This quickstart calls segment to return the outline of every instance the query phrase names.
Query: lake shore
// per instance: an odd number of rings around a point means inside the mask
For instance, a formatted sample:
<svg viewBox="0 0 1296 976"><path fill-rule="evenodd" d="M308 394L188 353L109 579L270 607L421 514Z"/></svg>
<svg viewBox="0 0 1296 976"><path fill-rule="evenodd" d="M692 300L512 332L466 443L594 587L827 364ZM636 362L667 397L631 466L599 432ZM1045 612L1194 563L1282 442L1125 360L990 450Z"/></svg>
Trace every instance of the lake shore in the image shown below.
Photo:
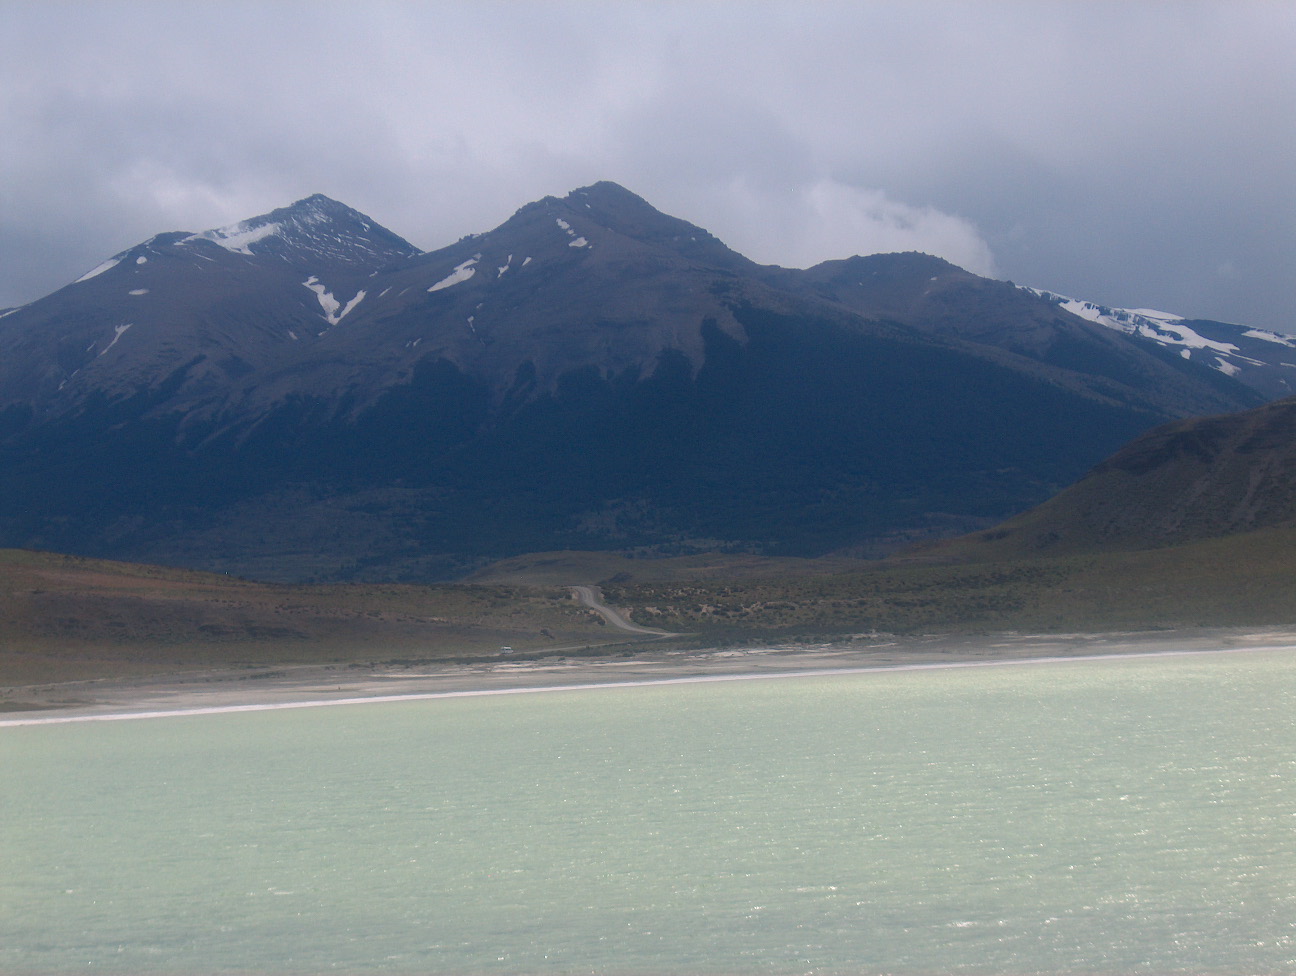
<svg viewBox="0 0 1296 976"><path fill-rule="evenodd" d="M587 657L562 655L526 660L501 658L467 663L411 662L289 666L197 671L140 678L122 678L0 688L0 727L43 720L86 720L142 714L201 712L360 703L367 701L688 680L713 680L768 677L792 674L1009 664L1123 655L1286 649L1296 652L1296 630L1268 628L1143 633L950 635L858 639L815 645L777 645L747 649L655 650L646 644L632 656Z"/></svg>

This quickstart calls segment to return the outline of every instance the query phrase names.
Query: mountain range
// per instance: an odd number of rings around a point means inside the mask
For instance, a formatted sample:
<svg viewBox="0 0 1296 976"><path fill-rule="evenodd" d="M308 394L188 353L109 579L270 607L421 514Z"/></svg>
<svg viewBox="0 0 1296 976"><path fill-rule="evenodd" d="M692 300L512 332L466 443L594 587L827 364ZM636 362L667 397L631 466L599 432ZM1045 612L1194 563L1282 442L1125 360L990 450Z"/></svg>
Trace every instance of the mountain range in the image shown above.
<svg viewBox="0 0 1296 976"><path fill-rule="evenodd" d="M553 549L618 549L646 556L712 550L788 555L879 554L917 539L983 528L1045 500L1141 433L1168 420L1249 409L1284 393L1294 339L1237 326L1096 306L974 275L937 258L911 253L849 258L799 270L757 265L693 224L661 213L619 185L601 183L525 205L500 227L427 253L347 206L320 195L216 231L164 233L120 253L56 293L0 317L0 544L211 569L270 579L433 579L459 576L488 558Z"/></svg>

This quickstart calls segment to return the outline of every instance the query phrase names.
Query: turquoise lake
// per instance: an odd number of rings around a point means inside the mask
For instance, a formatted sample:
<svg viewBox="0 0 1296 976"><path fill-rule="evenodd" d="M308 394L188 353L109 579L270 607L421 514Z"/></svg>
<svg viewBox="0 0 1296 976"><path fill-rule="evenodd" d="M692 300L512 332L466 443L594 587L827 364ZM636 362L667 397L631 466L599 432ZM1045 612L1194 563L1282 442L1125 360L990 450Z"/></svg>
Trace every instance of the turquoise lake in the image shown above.
<svg viewBox="0 0 1296 976"><path fill-rule="evenodd" d="M422 973L443 974L1271 974L1296 972L1296 658L1284 652L1259 652L604 689L0 729L0 972L13 976L77 973L204 974Z"/></svg>

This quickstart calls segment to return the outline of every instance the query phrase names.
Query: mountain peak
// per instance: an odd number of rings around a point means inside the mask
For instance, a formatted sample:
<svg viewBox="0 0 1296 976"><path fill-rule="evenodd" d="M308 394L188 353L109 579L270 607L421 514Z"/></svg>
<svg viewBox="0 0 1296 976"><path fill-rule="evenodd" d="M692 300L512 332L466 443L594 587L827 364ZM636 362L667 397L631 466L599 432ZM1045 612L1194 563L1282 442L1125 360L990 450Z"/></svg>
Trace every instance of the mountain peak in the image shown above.
<svg viewBox="0 0 1296 976"><path fill-rule="evenodd" d="M277 257L295 266L316 270L321 261L332 267L371 267L375 262L390 263L419 254L419 249L362 213L317 192L288 206L226 226L205 231L187 237L181 243L208 241L234 253L252 257Z"/></svg>
<svg viewBox="0 0 1296 976"><path fill-rule="evenodd" d="M593 205L606 207L617 206L628 206L647 210L658 213L646 200L613 181L599 181L587 186L574 189L563 200L574 205Z"/></svg>
<svg viewBox="0 0 1296 976"><path fill-rule="evenodd" d="M613 181L601 181L573 190L562 199L550 197L529 206L549 209L560 208L581 221L591 221L596 225L643 244L668 247L689 260L714 267L748 271L757 267L755 263L731 249L703 228L658 210L640 196Z"/></svg>
<svg viewBox="0 0 1296 976"><path fill-rule="evenodd" d="M315 193L296 201L287 208L288 210L308 208L350 210L351 208L321 193Z"/></svg>
<svg viewBox="0 0 1296 976"><path fill-rule="evenodd" d="M592 218L598 223L627 236L646 241L683 236L710 236L707 232L684 220L670 216L656 209L644 199L614 182L602 181L572 191L559 202L572 210L575 214Z"/></svg>
<svg viewBox="0 0 1296 976"><path fill-rule="evenodd" d="M374 222L364 214L332 198L320 193L315 193L294 202L287 207L279 208L255 220L289 220L293 219L318 222L331 221L356 222L373 226Z"/></svg>
<svg viewBox="0 0 1296 976"><path fill-rule="evenodd" d="M880 253L864 256L857 255L849 258L826 261L810 269L810 273L861 275L873 275L886 279L919 278L929 281L931 277L954 274L967 276L971 274L942 258L918 251Z"/></svg>

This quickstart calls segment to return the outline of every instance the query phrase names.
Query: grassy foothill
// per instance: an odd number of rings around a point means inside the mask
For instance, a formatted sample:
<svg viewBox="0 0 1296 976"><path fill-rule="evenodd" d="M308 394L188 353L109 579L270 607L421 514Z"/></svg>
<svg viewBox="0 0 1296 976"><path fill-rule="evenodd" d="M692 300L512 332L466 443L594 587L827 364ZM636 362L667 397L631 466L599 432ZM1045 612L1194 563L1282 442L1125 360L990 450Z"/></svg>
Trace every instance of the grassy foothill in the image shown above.
<svg viewBox="0 0 1296 976"><path fill-rule="evenodd" d="M565 588L492 584L458 585L281 585L256 583L226 576L20 550L0 550L0 686L211 668L307 663L344 663L394 660L452 660L496 656L506 644L519 655L626 640L628 635L612 633L598 615L578 606Z"/></svg>

